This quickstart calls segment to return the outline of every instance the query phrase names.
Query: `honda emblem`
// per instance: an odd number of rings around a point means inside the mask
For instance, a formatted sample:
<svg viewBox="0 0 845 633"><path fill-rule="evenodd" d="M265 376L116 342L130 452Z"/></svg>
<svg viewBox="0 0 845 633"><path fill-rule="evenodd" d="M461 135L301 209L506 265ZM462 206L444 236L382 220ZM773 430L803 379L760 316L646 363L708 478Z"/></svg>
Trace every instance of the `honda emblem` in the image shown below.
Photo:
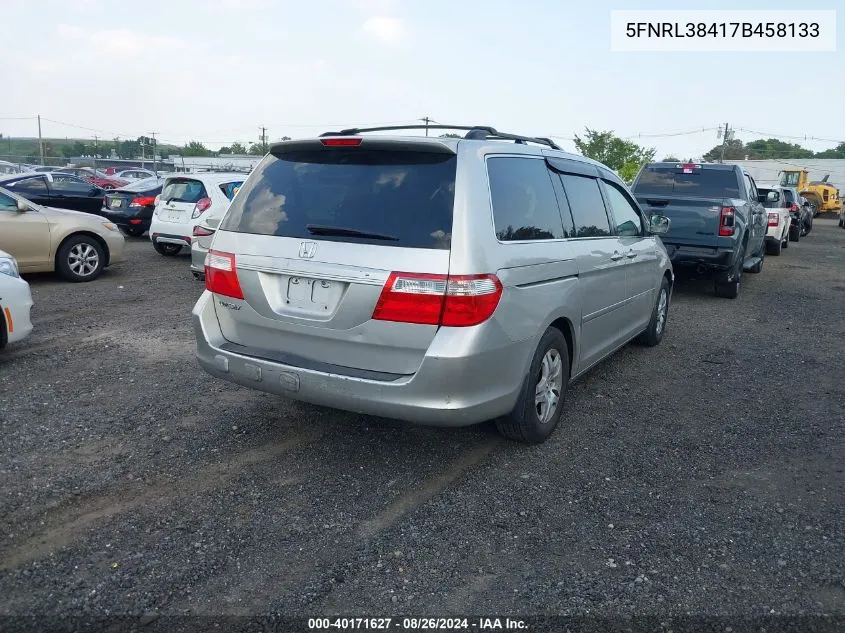
<svg viewBox="0 0 845 633"><path fill-rule="evenodd" d="M299 254L299 258L313 258L316 251L317 244L313 241L304 241L300 243Z"/></svg>

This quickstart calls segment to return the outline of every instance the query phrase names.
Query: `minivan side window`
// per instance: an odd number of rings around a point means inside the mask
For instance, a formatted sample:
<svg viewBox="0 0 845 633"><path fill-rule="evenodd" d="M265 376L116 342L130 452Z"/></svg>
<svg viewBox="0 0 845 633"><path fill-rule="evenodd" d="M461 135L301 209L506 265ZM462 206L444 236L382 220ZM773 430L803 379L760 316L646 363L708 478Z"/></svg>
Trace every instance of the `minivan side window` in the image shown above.
<svg viewBox="0 0 845 633"><path fill-rule="evenodd" d="M577 238L610 236L612 232L597 178L566 174L560 174L561 179L572 214L575 228L573 237Z"/></svg>
<svg viewBox="0 0 845 633"><path fill-rule="evenodd" d="M556 195L549 170L544 160L536 158L510 157L490 157L487 162L487 166L496 236L501 242L558 239L565 237Z"/></svg>
<svg viewBox="0 0 845 633"><path fill-rule="evenodd" d="M607 181L603 181L605 191L615 222L617 235L622 236L641 236L643 232L642 218L638 209L625 193L614 183Z"/></svg>

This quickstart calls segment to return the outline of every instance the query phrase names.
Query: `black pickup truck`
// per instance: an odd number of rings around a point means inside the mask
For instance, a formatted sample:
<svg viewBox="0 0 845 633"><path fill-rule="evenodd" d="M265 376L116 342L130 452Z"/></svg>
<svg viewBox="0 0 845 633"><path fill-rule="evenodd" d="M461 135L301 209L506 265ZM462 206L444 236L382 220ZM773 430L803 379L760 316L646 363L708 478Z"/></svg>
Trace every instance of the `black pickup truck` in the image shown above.
<svg viewBox="0 0 845 633"><path fill-rule="evenodd" d="M670 231L661 237L676 269L685 268L714 278L716 295L735 299L739 294L742 271L756 273L761 272L765 255L765 238L767 230L767 215L753 179L738 165L706 164L652 163L642 168L632 186L633 193L647 214L659 214L671 218Z"/></svg>

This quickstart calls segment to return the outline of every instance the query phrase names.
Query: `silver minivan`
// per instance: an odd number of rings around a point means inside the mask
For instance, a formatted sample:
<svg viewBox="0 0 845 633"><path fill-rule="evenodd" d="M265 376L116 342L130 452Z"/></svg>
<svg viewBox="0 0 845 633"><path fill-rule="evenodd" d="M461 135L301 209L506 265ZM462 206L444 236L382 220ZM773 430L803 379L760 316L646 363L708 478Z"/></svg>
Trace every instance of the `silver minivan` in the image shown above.
<svg viewBox="0 0 845 633"><path fill-rule="evenodd" d="M550 140L499 133L494 128L438 126L467 132L463 138L369 135L364 132L401 130L407 127L345 130L316 138L277 143L244 184L217 230L205 262L206 289L193 310L199 362L212 375L249 387L329 407L426 424L458 426L494 420L505 437L535 443L546 439L560 420L567 384L632 339L654 346L663 338L674 279L670 261L658 236L669 230L667 217L645 217L630 192L615 174L597 162L563 152Z"/></svg>

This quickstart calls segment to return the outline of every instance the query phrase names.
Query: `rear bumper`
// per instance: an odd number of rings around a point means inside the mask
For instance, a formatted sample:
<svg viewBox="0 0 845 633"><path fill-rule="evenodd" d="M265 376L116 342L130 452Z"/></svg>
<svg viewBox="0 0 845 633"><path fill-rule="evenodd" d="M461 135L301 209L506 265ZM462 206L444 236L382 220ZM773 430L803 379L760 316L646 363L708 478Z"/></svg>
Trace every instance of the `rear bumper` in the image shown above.
<svg viewBox="0 0 845 633"><path fill-rule="evenodd" d="M248 387L302 401L343 410L435 426L466 426L497 418L513 409L522 383L528 354L533 353L533 343L529 340L468 357L426 356L416 374L389 379L370 379L295 367L222 349L226 342L221 333L215 312L213 295L206 290L193 309L193 322L197 343L197 357L201 366L213 376Z"/></svg>
<svg viewBox="0 0 845 633"><path fill-rule="evenodd" d="M104 209L100 213L110 221L123 228L141 229L148 230L151 224L151 217L147 214L140 212L136 214L121 212L115 212Z"/></svg>
<svg viewBox="0 0 845 633"><path fill-rule="evenodd" d="M149 228L149 232L151 240L166 243L179 244L190 247L192 240L193 228L194 224L188 223L163 222L153 217Z"/></svg>
<svg viewBox="0 0 845 633"><path fill-rule="evenodd" d="M3 300L0 304L0 317L5 321L8 343L13 343L24 339L29 336L33 328L30 315L33 302L29 286L23 279L15 278L7 281L9 286L4 287Z"/></svg>
<svg viewBox="0 0 845 633"><path fill-rule="evenodd" d="M719 271L728 269L734 264L735 251L731 249L682 245L663 242L674 268L694 268L701 272L705 270Z"/></svg>

